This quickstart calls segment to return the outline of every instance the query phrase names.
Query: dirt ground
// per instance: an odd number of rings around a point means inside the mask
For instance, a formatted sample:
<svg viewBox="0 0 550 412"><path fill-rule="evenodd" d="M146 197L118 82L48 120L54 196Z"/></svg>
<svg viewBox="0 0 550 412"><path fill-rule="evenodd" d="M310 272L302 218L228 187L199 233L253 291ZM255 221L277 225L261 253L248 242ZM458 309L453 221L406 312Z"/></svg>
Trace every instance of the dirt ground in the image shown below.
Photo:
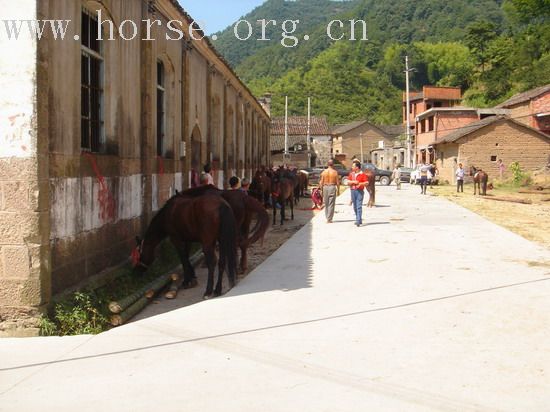
<svg viewBox="0 0 550 412"><path fill-rule="evenodd" d="M434 195L442 196L467 208L495 223L500 225L528 239L539 243L550 249L550 193L540 194L532 194L518 193L519 190L531 190L527 188L516 188L506 187L498 188L488 191L487 198L473 195L474 189L472 184L464 186L464 193L456 193L455 186L435 186L430 190ZM530 199L533 204L524 204L492 200L488 199L495 196L503 196L518 199Z"/></svg>
<svg viewBox="0 0 550 412"><path fill-rule="evenodd" d="M248 251L248 271L244 274L239 274L238 279L243 278L272 254L288 239L310 221L320 210L308 210L314 205L309 197L301 199L299 204L294 208L294 220L290 220L290 211L288 207L285 211L285 214L288 219L282 227L279 223L280 219L279 211L277 211L277 222L275 226L270 225L265 237L263 244L257 243L253 245ZM164 297L164 293L158 295L144 310L134 317L131 321L135 321L201 302L203 299L203 294L205 290L207 277L207 271L203 264L199 264L196 269L196 273L199 284L196 288L185 290L180 289L176 298L170 301ZM224 294L227 289L227 278L224 274ZM272 221L272 210L268 210L270 218L270 224ZM181 266L175 273L181 273ZM215 279L217 279L217 270Z"/></svg>

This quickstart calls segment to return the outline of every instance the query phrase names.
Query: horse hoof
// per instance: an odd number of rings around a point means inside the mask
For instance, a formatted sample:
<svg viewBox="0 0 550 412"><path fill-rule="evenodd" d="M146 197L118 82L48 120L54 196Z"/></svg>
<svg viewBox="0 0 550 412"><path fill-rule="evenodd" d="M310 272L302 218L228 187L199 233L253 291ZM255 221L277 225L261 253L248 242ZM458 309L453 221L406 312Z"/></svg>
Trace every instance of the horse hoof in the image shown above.
<svg viewBox="0 0 550 412"><path fill-rule="evenodd" d="M212 297L216 298L221 296L222 293L218 291L215 291L212 296Z"/></svg>
<svg viewBox="0 0 550 412"><path fill-rule="evenodd" d="M210 300L212 296L210 295L212 294L204 294L203 296L203 300Z"/></svg>
<svg viewBox="0 0 550 412"><path fill-rule="evenodd" d="M183 288L184 289L190 289L195 287L198 286L198 282L196 278L193 279L186 283L184 281Z"/></svg>

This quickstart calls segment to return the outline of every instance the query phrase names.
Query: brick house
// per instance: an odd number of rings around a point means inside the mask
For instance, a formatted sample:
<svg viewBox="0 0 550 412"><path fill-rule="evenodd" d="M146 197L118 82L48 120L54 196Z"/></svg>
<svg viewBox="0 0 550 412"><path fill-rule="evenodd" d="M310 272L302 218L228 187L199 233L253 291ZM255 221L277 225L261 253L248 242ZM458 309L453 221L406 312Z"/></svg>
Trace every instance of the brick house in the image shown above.
<svg viewBox="0 0 550 412"><path fill-rule="evenodd" d="M453 107L432 108L418 115L415 120L415 125L416 135L415 139L416 153L416 163L431 163L436 159L434 147L446 136L469 125L487 117L507 114L509 110L503 109L480 109L458 106Z"/></svg>
<svg viewBox="0 0 550 412"><path fill-rule="evenodd" d="M390 159L393 159L393 153L389 154L379 153L378 149L388 149L393 148L396 138L404 133L404 127L400 125L396 126L378 126L371 123L366 120L359 120L347 124L337 125L332 128L332 149L333 157L338 160L348 168L351 168L351 159L356 158L361 159L361 148L363 152L363 160L366 162L372 162L385 167L387 161L391 163Z"/></svg>
<svg viewBox="0 0 550 412"><path fill-rule="evenodd" d="M547 165L550 160L550 136L509 117L500 115L485 118L447 134L434 145L434 154L442 181L455 182L455 173L458 163L462 163L466 169L473 165L486 171L491 179L498 175L497 159L501 159L507 167L512 162L518 161L524 170L535 170Z"/></svg>
<svg viewBox="0 0 550 412"><path fill-rule="evenodd" d="M36 317L51 301L53 296L84 282L102 270L124 262L135 244L134 236L143 233L151 218L175 190L189 187L192 173L208 162L213 165L216 182L222 187L228 175L249 175L260 165L269 163L269 140L270 118L255 98L207 39L193 41L188 34L192 20L175 0L133 0L73 1L19 0L3 4L3 14L15 20L64 19L72 21L72 32L64 40L54 39L51 32L38 41L28 33L15 40L0 36L0 189L0 335L36 333ZM123 40L121 35L131 35L131 25L126 23L124 31L118 29L122 21L136 22L138 36L147 33L147 21L160 21L150 28L150 37L156 41ZM167 27L168 20L183 31L183 39ZM97 41L100 29L104 38L114 40ZM105 23L98 29L98 13Z"/></svg>
<svg viewBox="0 0 550 412"><path fill-rule="evenodd" d="M302 168L307 167L308 161L307 140L308 116L288 116L288 147L290 158L286 163ZM310 149L311 163L312 167L320 165L326 165L331 156L331 137L327 119L325 116L311 116L310 121ZM273 164L276 165L285 163L283 156L285 148L285 117L273 117L271 124L271 159Z"/></svg>
<svg viewBox="0 0 550 412"><path fill-rule="evenodd" d="M495 107L510 110L510 116L518 121L550 135L550 84L521 93L517 94Z"/></svg>

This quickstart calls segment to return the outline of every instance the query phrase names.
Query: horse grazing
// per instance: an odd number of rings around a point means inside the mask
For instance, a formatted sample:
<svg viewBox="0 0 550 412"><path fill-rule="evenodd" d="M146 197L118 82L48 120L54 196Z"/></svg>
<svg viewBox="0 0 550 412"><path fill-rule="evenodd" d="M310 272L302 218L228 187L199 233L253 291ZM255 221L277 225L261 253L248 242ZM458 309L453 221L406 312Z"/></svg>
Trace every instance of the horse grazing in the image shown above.
<svg viewBox="0 0 550 412"><path fill-rule="evenodd" d="M138 246L133 254L136 261L135 272L145 272L154 260L154 250L161 241L168 236L176 248L180 257L184 272L183 288L196 286L197 282L194 269L189 260L189 248L190 242L199 242L202 246L208 269L208 280L204 297L220 296L222 291L222 281L223 273L227 265L229 285L234 287L236 276L236 249L237 229L234 215L230 205L220 196L205 193L204 195L195 197L177 195L173 196L153 218L145 234L143 241L137 238ZM215 248L219 241L219 247L218 278L215 290L213 290L214 273L216 264L216 257Z"/></svg>
<svg viewBox="0 0 550 412"><path fill-rule="evenodd" d="M367 168L364 172L367 177L368 181L368 183L365 188L369 194L369 200L366 206L371 208L375 206L375 172Z"/></svg>
<svg viewBox="0 0 550 412"><path fill-rule="evenodd" d="M191 189L178 193L179 196L197 197L206 194L220 196L230 205L234 215L238 233L238 246L241 251L241 255L240 266L241 272L245 273L248 269L247 260L247 249L253 244L264 237L269 225L269 216L263 205L254 198L239 190L220 190L211 185L207 185ZM251 229L251 222L256 217L256 225Z"/></svg>
<svg viewBox="0 0 550 412"><path fill-rule="evenodd" d="M291 210L291 217L294 221L294 215L293 211L294 205L294 180L284 177L279 173L274 175L272 182L272 195L273 217L273 225L275 225L277 208L279 205L281 209L280 214L281 225L283 225L285 218L285 209L287 200L289 201Z"/></svg>
<svg viewBox="0 0 550 412"><path fill-rule="evenodd" d="M479 194L484 196L486 195L488 178L488 174L481 169L478 169L474 166L470 166L470 176L473 176L474 186L474 195Z"/></svg>

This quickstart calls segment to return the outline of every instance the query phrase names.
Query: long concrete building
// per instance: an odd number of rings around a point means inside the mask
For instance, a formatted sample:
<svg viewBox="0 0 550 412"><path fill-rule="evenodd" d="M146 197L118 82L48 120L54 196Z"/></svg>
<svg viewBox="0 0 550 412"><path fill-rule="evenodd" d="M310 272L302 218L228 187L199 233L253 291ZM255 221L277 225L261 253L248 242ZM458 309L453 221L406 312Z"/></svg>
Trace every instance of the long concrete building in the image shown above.
<svg viewBox="0 0 550 412"><path fill-rule="evenodd" d="M153 215L175 191L189 187L206 163L212 164L215 181L221 188L231 175L249 176L256 167L269 164L270 119L268 114L206 38L200 30L188 31L193 22L175 0L100 0L20 0L2 3L2 13L9 19L23 21L19 39L0 33L0 240L0 336L35 333L36 319L56 295L125 260L134 244L134 235L142 233ZM51 30L46 30L39 41L30 31L31 23L46 19L69 21L66 39L56 38Z"/></svg>

